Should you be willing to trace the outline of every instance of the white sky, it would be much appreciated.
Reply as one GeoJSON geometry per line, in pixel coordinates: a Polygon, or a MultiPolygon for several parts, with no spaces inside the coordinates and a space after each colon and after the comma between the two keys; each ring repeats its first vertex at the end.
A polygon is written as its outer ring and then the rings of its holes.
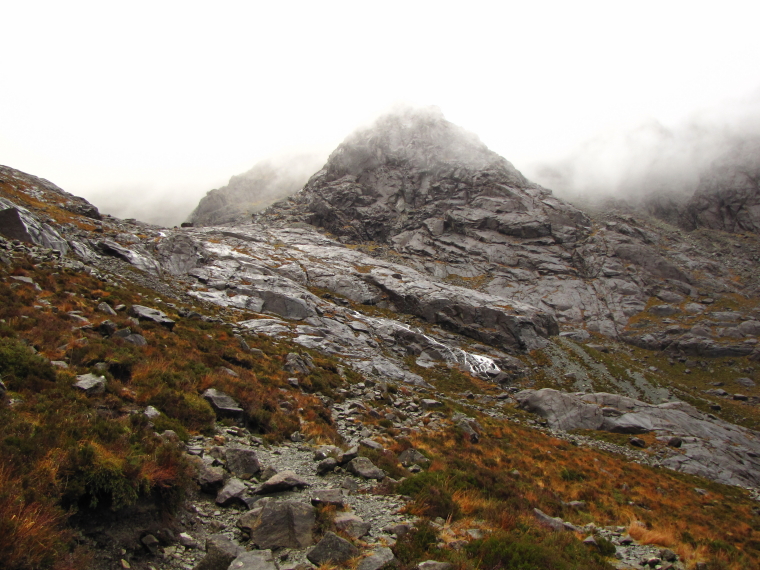
{"type": "Polygon", "coordinates": [[[524,0],[517,2],[356,2],[160,2],[38,2],[5,1],[0,9],[0,163],[43,177],[109,211],[128,204],[147,203],[158,209],[178,208],[174,223],[181,221],[207,190],[225,184],[231,175],[246,171],[259,159],[288,147],[320,146],[329,151],[350,132],[397,102],[439,106],[450,120],[478,134],[485,143],[530,175],[529,164],[566,155],[583,141],[605,130],[627,127],[652,118],[673,125],[700,109],[727,106],[758,93],[760,86],[760,3],[755,1],[547,2],[524,0]]]}

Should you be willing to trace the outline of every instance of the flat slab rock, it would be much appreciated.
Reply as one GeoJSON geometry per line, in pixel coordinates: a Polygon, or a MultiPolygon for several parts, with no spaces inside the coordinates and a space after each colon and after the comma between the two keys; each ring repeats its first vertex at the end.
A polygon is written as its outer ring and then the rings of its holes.
{"type": "Polygon", "coordinates": [[[102,376],[99,376],[89,373],[87,374],[77,376],[77,381],[72,386],[75,388],[80,390],[89,396],[98,395],[105,392],[106,384],[106,378],[102,376]]]}
{"type": "Polygon", "coordinates": [[[270,501],[260,509],[258,516],[254,516],[250,524],[252,543],[263,549],[276,548],[288,548],[303,549],[313,544],[313,533],[316,522],[316,510],[311,505],[295,501],[270,501]]]}
{"type": "Polygon", "coordinates": [[[349,472],[367,479],[383,480],[386,476],[385,472],[381,469],[377,467],[366,457],[356,457],[349,462],[346,468],[349,472]]]}
{"type": "Polygon", "coordinates": [[[175,325],[175,321],[171,319],[163,312],[152,308],[140,305],[132,305],[129,310],[129,315],[141,320],[147,320],[163,326],[172,331],[175,325]]]}
{"type": "Polygon", "coordinates": [[[292,470],[285,470],[274,475],[255,489],[253,493],[259,495],[285,491],[295,488],[303,488],[311,485],[292,470]]]}
{"type": "Polygon", "coordinates": [[[236,401],[224,392],[212,388],[208,388],[201,396],[208,401],[216,413],[219,418],[228,418],[239,419],[243,417],[244,411],[236,401]]]}

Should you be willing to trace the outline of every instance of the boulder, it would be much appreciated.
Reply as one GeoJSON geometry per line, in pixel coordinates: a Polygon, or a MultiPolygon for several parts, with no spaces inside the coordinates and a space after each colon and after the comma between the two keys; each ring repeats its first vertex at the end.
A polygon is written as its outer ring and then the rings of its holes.
{"type": "Polygon", "coordinates": [[[333,521],[336,528],[353,538],[360,538],[366,535],[371,530],[371,524],[362,520],[360,517],[352,513],[342,512],[338,512],[333,521]]]}
{"type": "Polygon", "coordinates": [[[102,302],[97,305],[97,310],[102,313],[111,316],[115,316],[118,314],[117,313],[108,303],[102,302]]]}
{"type": "Polygon", "coordinates": [[[357,566],[357,570],[379,570],[385,566],[391,564],[396,565],[397,563],[396,559],[391,549],[386,547],[378,547],[370,555],[362,559],[357,566]]]}
{"type": "Polygon", "coordinates": [[[286,491],[295,488],[303,488],[309,486],[310,484],[297,475],[294,471],[286,470],[278,473],[274,475],[266,481],[260,484],[252,493],[259,495],[286,491]]]}
{"type": "Polygon", "coordinates": [[[235,400],[225,393],[210,387],[201,396],[208,401],[216,413],[218,418],[242,419],[244,411],[235,400]]]}
{"type": "Polygon", "coordinates": [[[139,320],[147,320],[163,326],[171,331],[175,327],[175,322],[164,313],[156,309],[140,305],[132,305],[128,311],[129,315],[138,319],[139,320]]]}
{"type": "Polygon", "coordinates": [[[227,447],[225,455],[228,469],[232,475],[241,479],[249,479],[261,471],[261,466],[255,450],[247,448],[227,447]]]}
{"type": "Polygon", "coordinates": [[[320,565],[328,563],[341,564],[359,555],[359,551],[353,544],[331,532],[327,532],[317,545],[307,553],[307,559],[315,565],[320,565]]]}
{"type": "Polygon", "coordinates": [[[222,467],[210,466],[204,463],[201,463],[198,468],[198,472],[196,479],[202,491],[209,493],[215,493],[224,485],[224,471],[222,467]]]}
{"type": "Polygon", "coordinates": [[[411,448],[404,451],[399,454],[398,458],[400,463],[405,467],[409,467],[415,464],[422,466],[429,465],[430,461],[428,458],[418,451],[411,448]]]}
{"type": "Polygon", "coordinates": [[[242,547],[231,540],[222,534],[212,534],[206,541],[206,556],[197,564],[193,570],[227,570],[232,562],[240,553],[244,551],[242,547]]]}
{"type": "Polygon", "coordinates": [[[232,477],[217,494],[216,501],[218,505],[226,506],[231,504],[234,502],[242,502],[242,495],[246,492],[247,488],[241,480],[232,477]]]}
{"type": "Polygon", "coordinates": [[[80,375],[76,377],[77,381],[72,386],[77,389],[82,391],[88,396],[100,395],[104,393],[106,388],[106,378],[102,376],[97,376],[88,372],[88,374],[80,375]]]}
{"type": "Polygon", "coordinates": [[[357,457],[348,463],[346,468],[349,472],[367,479],[383,480],[386,476],[385,472],[377,467],[366,457],[357,457]]]}
{"type": "Polygon", "coordinates": [[[142,335],[138,334],[130,334],[123,337],[124,341],[134,345],[142,347],[147,346],[148,342],[142,335]]]}
{"type": "Polygon", "coordinates": [[[339,465],[337,460],[333,457],[329,457],[319,462],[316,469],[318,475],[324,475],[335,470],[335,468],[339,465]]]}
{"type": "Polygon", "coordinates": [[[316,522],[316,510],[310,505],[296,501],[269,501],[261,508],[260,512],[250,524],[251,542],[261,548],[290,548],[301,549],[313,544],[313,533],[316,522]]]}
{"type": "Polygon", "coordinates": [[[568,523],[557,517],[552,517],[542,512],[539,508],[534,508],[533,510],[535,518],[541,525],[556,531],[565,531],[580,532],[580,529],[569,523],[568,523]]]}
{"type": "Polygon", "coordinates": [[[325,505],[340,507],[345,506],[345,498],[340,489],[324,489],[315,491],[311,498],[311,502],[314,506],[325,505]]]}

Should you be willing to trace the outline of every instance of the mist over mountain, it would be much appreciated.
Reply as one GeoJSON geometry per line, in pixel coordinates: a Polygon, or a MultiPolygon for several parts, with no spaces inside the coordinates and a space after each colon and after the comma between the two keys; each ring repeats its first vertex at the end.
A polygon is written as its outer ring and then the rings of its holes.
{"type": "Polygon", "coordinates": [[[326,155],[316,151],[296,153],[284,153],[262,160],[249,170],[239,175],[232,176],[226,186],[211,190],[203,197],[186,221],[199,225],[218,225],[244,221],[250,218],[252,214],[262,210],[271,204],[296,192],[305,184],[311,174],[320,168],[326,155]]]}
{"type": "Polygon", "coordinates": [[[589,207],[618,202],[664,217],[671,222],[692,229],[700,223],[685,220],[683,209],[695,193],[716,192],[720,187],[724,193],[734,184],[744,185],[738,177],[740,172],[756,170],[758,141],[760,141],[760,95],[748,99],[704,110],[673,126],[667,126],[654,119],[646,120],[631,128],[611,130],[585,142],[564,158],[535,164],[531,169],[534,178],[564,198],[589,207]]]}

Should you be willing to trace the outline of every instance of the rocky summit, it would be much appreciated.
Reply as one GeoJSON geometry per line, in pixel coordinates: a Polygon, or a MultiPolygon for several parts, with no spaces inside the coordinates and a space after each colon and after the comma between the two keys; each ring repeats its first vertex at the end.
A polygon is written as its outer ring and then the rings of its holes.
{"type": "Polygon", "coordinates": [[[658,217],[641,210],[581,210],[526,179],[513,165],[434,109],[404,109],[348,136],[309,178],[261,166],[204,198],[185,227],[166,228],[108,216],[49,182],[9,167],[0,167],[0,450],[0,528],[9,529],[0,551],[9,568],[300,569],[329,564],[370,570],[424,568],[753,568],[760,564],[760,443],[758,227],[753,219],[758,187],[744,148],[703,180],[686,210],[658,217]],[[278,192],[292,194],[257,213],[258,208],[278,192]]]}

